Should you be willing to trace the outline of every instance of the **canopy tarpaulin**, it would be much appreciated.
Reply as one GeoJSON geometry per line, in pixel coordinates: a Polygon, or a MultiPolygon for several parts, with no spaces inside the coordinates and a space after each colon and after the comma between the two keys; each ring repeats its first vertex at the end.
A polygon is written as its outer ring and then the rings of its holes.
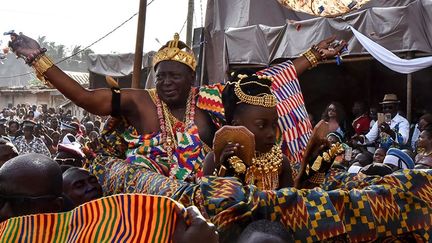
{"type": "MultiPolygon", "coordinates": [[[[128,75],[132,74],[133,69],[134,57],[134,53],[128,53],[124,54],[93,54],[89,55],[89,71],[97,74],[118,77],[128,76],[128,75]]],[[[143,55],[142,68],[147,68],[152,66],[152,58],[155,52],[150,52],[143,55]]]]}
{"type": "Polygon", "coordinates": [[[350,25],[376,42],[392,52],[417,51],[432,53],[432,22],[432,2],[427,0],[403,1],[372,1],[365,5],[363,9],[341,17],[333,18],[316,17],[286,9],[275,0],[262,1],[258,0],[243,1],[239,0],[209,0],[206,19],[206,35],[207,39],[206,62],[210,82],[219,82],[223,80],[229,64],[252,64],[265,66],[280,58],[293,58],[298,56],[318,41],[335,34],[338,39],[345,39],[349,43],[347,55],[356,55],[367,54],[364,48],[354,37],[348,26],[350,25]]]}
{"type": "MultiPolygon", "coordinates": [[[[131,87],[132,74],[133,70],[134,58],[134,54],[130,53],[124,54],[93,54],[89,56],[90,88],[94,89],[97,88],[103,88],[108,86],[105,80],[105,76],[110,76],[116,78],[121,88],[127,88],[131,87]]],[[[146,87],[146,81],[147,77],[150,72],[152,65],[152,59],[155,52],[150,52],[145,54],[144,54],[143,58],[141,74],[140,87],[142,88],[146,87]]]]}

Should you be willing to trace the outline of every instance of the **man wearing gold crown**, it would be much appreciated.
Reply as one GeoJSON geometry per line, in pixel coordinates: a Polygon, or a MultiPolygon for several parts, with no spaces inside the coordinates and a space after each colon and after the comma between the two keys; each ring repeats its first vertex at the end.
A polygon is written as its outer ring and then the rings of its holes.
{"type": "MultiPolygon", "coordinates": [[[[121,117],[131,126],[120,134],[127,143],[126,161],[104,161],[106,168],[113,168],[101,173],[105,191],[109,193],[124,192],[125,188],[115,185],[125,179],[130,180],[131,176],[118,176],[126,171],[130,172],[131,164],[179,180],[202,176],[202,161],[212,145],[214,133],[224,121],[221,92],[224,88],[221,84],[196,88],[192,87],[195,77],[196,60],[190,48],[179,40],[178,34],[157,52],[153,61],[156,77],[156,88],[151,90],[135,89],[117,89],[119,88],[90,90],[85,89],[55,66],[36,41],[24,35],[12,34],[10,45],[17,56],[21,57],[33,68],[40,79],[55,87],[63,94],[77,105],[94,114],[121,117]]],[[[287,67],[291,69],[298,75],[307,69],[316,66],[319,60],[336,55],[345,44],[339,46],[335,48],[329,48],[334,37],[322,41],[292,62],[289,61],[287,67]]]]}

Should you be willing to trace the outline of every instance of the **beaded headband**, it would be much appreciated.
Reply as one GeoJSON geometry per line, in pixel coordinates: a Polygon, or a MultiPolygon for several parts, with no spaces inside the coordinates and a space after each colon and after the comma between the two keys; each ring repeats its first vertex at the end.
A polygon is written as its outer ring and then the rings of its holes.
{"type": "MultiPolygon", "coordinates": [[[[252,81],[246,82],[241,84],[240,81],[249,76],[246,75],[238,75],[239,80],[234,83],[234,89],[235,95],[241,100],[237,103],[243,103],[265,107],[275,107],[277,103],[276,97],[272,94],[263,93],[259,94],[256,96],[249,95],[243,92],[241,88],[242,85],[250,84],[253,83],[258,85],[268,87],[270,90],[270,87],[266,85],[256,81],[252,81]]],[[[272,81],[273,81],[272,77],[268,76],[263,76],[259,75],[257,79],[266,79],[272,81]]]]}
{"type": "Polygon", "coordinates": [[[195,71],[197,63],[194,55],[190,48],[187,46],[185,51],[183,51],[178,48],[179,40],[179,34],[175,32],[174,39],[168,42],[168,46],[158,51],[153,58],[153,67],[156,67],[157,64],[163,61],[167,61],[170,60],[179,62],[184,64],[188,66],[194,71],[195,71]]]}

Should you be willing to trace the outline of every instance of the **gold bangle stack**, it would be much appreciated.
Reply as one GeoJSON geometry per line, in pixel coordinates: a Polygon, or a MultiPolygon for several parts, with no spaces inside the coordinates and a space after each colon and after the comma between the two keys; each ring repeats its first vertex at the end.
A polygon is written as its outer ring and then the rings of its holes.
{"type": "Polygon", "coordinates": [[[37,58],[36,59],[31,65],[35,71],[37,78],[42,81],[45,85],[51,86],[51,85],[48,80],[46,80],[44,75],[46,71],[54,65],[54,64],[50,58],[44,54],[43,54],[37,58]]]}
{"type": "Polygon", "coordinates": [[[302,56],[304,56],[306,58],[311,65],[312,68],[317,66],[318,64],[318,59],[314,53],[313,53],[312,49],[307,50],[304,54],[303,52],[302,56]]]}

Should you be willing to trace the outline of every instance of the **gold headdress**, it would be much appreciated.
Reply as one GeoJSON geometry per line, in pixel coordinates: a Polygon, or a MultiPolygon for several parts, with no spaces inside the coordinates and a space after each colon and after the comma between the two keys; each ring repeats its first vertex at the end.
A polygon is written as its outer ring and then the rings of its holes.
{"type": "MultiPolygon", "coordinates": [[[[234,90],[235,94],[238,98],[241,101],[238,103],[243,103],[265,107],[275,107],[277,103],[276,97],[272,94],[265,93],[259,94],[255,96],[249,95],[243,92],[241,88],[242,85],[252,84],[251,83],[266,87],[270,89],[270,87],[269,86],[257,81],[248,81],[241,83],[243,79],[249,77],[246,75],[240,75],[242,74],[238,75],[239,80],[234,83],[234,90]]],[[[267,79],[273,82],[273,78],[271,76],[257,75],[259,76],[255,76],[259,79],[267,79]]]]}
{"type": "Polygon", "coordinates": [[[196,60],[194,55],[190,48],[187,45],[185,51],[183,51],[178,47],[179,43],[179,34],[175,32],[174,38],[175,39],[168,42],[168,46],[158,51],[153,58],[153,67],[155,67],[159,62],[164,61],[170,60],[179,62],[189,66],[194,72],[196,68],[196,60]]]}

